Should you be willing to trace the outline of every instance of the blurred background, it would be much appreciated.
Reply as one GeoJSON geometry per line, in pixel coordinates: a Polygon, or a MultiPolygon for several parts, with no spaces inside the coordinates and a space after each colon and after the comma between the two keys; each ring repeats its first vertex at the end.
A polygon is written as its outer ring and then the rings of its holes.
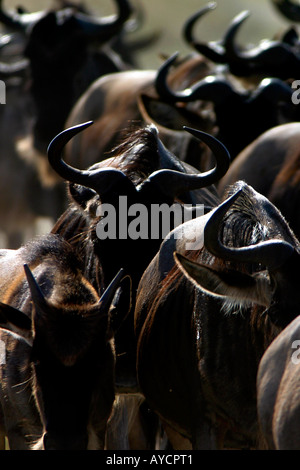
{"type": "MultiPolygon", "coordinates": [[[[132,5],[140,6],[144,15],[144,23],[141,29],[135,33],[135,37],[144,35],[150,32],[157,32],[159,35],[155,43],[148,49],[137,51],[137,60],[142,68],[156,68],[161,62],[159,53],[169,55],[176,51],[182,54],[191,52],[187,45],[183,41],[181,32],[184,21],[196,11],[208,3],[208,1],[196,0],[131,0],[132,5]]],[[[241,41],[256,43],[260,40],[266,38],[271,39],[279,32],[284,30],[289,23],[275,9],[269,0],[218,0],[216,9],[207,15],[203,21],[199,21],[199,27],[194,29],[199,35],[199,40],[215,40],[220,39],[233,17],[244,10],[248,10],[250,14],[237,37],[241,41]]],[[[48,8],[56,4],[50,0],[23,0],[22,2],[14,0],[2,0],[3,8],[12,9],[21,6],[31,12],[48,8]]],[[[106,15],[115,13],[113,1],[109,0],[84,0],[80,2],[96,14],[106,15]]]]}

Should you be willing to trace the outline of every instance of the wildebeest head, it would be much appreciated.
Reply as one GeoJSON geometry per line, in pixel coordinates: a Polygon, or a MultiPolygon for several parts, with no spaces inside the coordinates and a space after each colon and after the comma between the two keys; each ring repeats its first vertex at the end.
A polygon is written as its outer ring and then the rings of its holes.
{"type": "Polygon", "coordinates": [[[215,258],[215,262],[210,265],[199,264],[179,254],[176,255],[179,266],[183,266],[184,271],[210,294],[229,299],[229,303],[237,305],[247,305],[258,304],[266,308],[265,312],[277,326],[284,327],[299,314],[299,293],[297,277],[300,259],[299,242],[280,213],[270,201],[243,183],[233,187],[233,194],[213,212],[204,229],[204,244],[206,248],[215,258]]]}
{"type": "MultiPolygon", "coordinates": [[[[240,27],[249,15],[249,11],[244,11],[239,14],[233,19],[222,40],[205,43],[198,41],[193,32],[197,20],[216,7],[215,1],[210,3],[192,15],[186,22],[184,26],[184,36],[187,42],[201,54],[213,61],[217,63],[227,64],[229,69],[234,75],[246,77],[257,75],[263,77],[277,77],[283,79],[288,79],[295,76],[297,70],[299,65],[299,56],[297,48],[293,47],[284,40],[264,40],[256,47],[240,47],[235,44],[235,37],[240,27]]],[[[293,21],[297,20],[299,13],[299,7],[286,0],[282,1],[274,1],[274,4],[287,16],[293,17],[293,21]]]]}
{"type": "Polygon", "coordinates": [[[49,141],[63,128],[69,112],[76,100],[92,81],[101,75],[101,58],[96,57],[96,47],[100,47],[121,31],[132,10],[127,0],[116,0],[118,14],[104,18],[98,18],[76,10],[76,8],[66,8],[56,11],[43,11],[36,15],[28,14],[16,14],[11,17],[2,11],[0,17],[4,16],[7,24],[11,19],[12,27],[26,31],[26,44],[23,55],[30,61],[31,84],[31,90],[35,103],[37,117],[34,129],[35,147],[45,153],[49,141]]]}
{"type": "MultiPolygon", "coordinates": [[[[25,270],[30,289],[30,293],[33,306],[31,319],[22,311],[5,304],[0,303],[0,326],[22,336],[30,346],[31,350],[29,361],[32,369],[32,377],[33,391],[43,428],[43,443],[45,449],[67,450],[72,449],[86,449],[88,444],[88,427],[90,426],[103,435],[114,398],[114,353],[112,338],[114,333],[111,319],[110,308],[115,294],[125,276],[122,270],[117,274],[100,299],[91,285],[78,273],[74,277],[74,288],[69,292],[65,292],[63,303],[55,294],[46,299],[40,287],[37,283],[29,267],[25,264],[25,270]]],[[[47,282],[44,275],[43,283],[47,282]]]]}
{"type": "MultiPolygon", "coordinates": [[[[59,175],[71,183],[69,188],[72,199],[79,205],[81,217],[84,216],[82,231],[86,230],[88,238],[92,241],[104,265],[104,276],[111,278],[112,252],[120,267],[134,271],[133,266],[142,265],[138,271],[131,274],[138,277],[156,251],[161,241],[161,236],[155,238],[151,237],[151,210],[154,205],[166,204],[171,205],[176,201],[180,203],[215,205],[216,196],[205,187],[211,185],[226,172],[229,164],[229,155],[224,146],[212,136],[192,129],[186,129],[191,133],[206,143],[214,152],[217,162],[214,168],[205,173],[187,170],[179,160],[164,147],[154,126],[148,126],[132,133],[115,151],[113,157],[94,165],[87,170],[79,170],[68,165],[61,159],[62,148],[72,137],[92,123],[87,123],[69,128],[57,136],[51,143],[48,150],[49,162],[59,175]],[[124,213],[121,227],[117,226],[116,234],[101,240],[97,237],[96,226],[101,221],[101,207],[105,204],[110,204],[116,212],[116,224],[121,224],[120,218],[124,212],[128,211],[128,219],[124,213]],[[130,237],[130,224],[144,208],[149,228],[146,234],[140,232],[140,236],[130,237]],[[121,206],[120,197],[125,197],[126,205],[121,206]],[[196,197],[192,190],[199,190],[201,197],[196,197]],[[135,262],[132,257],[134,252],[135,262]]],[[[70,229],[76,225],[74,217],[76,210],[69,210],[70,222],[70,229]]],[[[66,216],[62,216],[58,224],[66,223],[66,216]]]]}
{"type": "Polygon", "coordinates": [[[294,107],[291,103],[292,91],[291,87],[283,81],[275,78],[263,79],[255,88],[250,90],[237,88],[226,75],[209,75],[183,90],[172,91],[167,81],[168,71],[175,62],[178,54],[174,54],[160,67],[155,81],[156,89],[161,98],[170,103],[188,103],[211,102],[215,113],[215,125],[218,129],[216,135],[228,149],[233,158],[264,131],[278,124],[283,104],[287,113],[291,113],[294,107]],[[228,120],[228,109],[232,111],[228,120]]]}
{"type": "MultiPolygon", "coordinates": [[[[62,149],[71,137],[91,123],[75,126],[59,134],[51,143],[48,150],[49,161],[56,172],[70,183],[69,190],[73,202],[57,222],[53,230],[68,240],[85,259],[86,275],[99,291],[106,286],[118,269],[124,268],[132,278],[133,306],[135,301],[136,289],[141,276],[150,261],[156,253],[162,240],[173,227],[174,219],[169,208],[177,202],[177,209],[182,210],[185,204],[192,206],[199,204],[215,205],[218,197],[211,185],[227,170],[229,163],[229,155],[224,146],[212,136],[192,129],[188,130],[202,140],[214,151],[217,163],[214,168],[205,173],[199,173],[194,169],[188,168],[164,147],[158,136],[157,129],[152,125],[135,131],[117,147],[111,158],[94,165],[87,170],[79,170],[65,163],[61,158],[62,149]],[[161,206],[167,207],[167,222],[169,226],[166,233],[162,234],[164,215],[160,213],[161,206]],[[159,216],[153,221],[153,213],[159,216]]],[[[132,316],[132,310],[116,336],[117,365],[123,360],[128,363],[119,369],[122,376],[118,383],[127,389],[135,386],[135,345],[132,316]]],[[[122,305],[127,295],[123,289],[116,302],[119,312],[123,309],[122,305]]]]}

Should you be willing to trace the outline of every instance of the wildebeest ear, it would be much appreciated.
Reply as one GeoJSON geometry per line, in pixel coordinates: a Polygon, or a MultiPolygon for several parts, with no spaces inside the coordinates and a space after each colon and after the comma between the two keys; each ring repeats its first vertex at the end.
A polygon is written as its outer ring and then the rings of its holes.
{"type": "Polygon", "coordinates": [[[207,122],[199,116],[189,111],[184,107],[176,106],[176,104],[171,104],[145,94],[141,94],[138,98],[138,106],[141,114],[145,122],[149,124],[154,123],[155,125],[164,127],[173,131],[183,131],[183,126],[193,127],[204,129],[207,127],[207,122]]]}
{"type": "Polygon", "coordinates": [[[43,294],[32,273],[28,266],[25,263],[24,268],[25,272],[29,286],[32,299],[34,305],[43,311],[47,311],[48,304],[43,294]]]}
{"type": "Polygon", "coordinates": [[[233,270],[223,271],[217,271],[207,266],[198,263],[191,260],[179,253],[174,252],[174,258],[178,266],[191,281],[210,295],[227,298],[241,304],[253,302],[268,307],[270,306],[272,292],[269,278],[263,273],[256,275],[250,275],[233,270]]]}
{"type": "Polygon", "coordinates": [[[70,197],[80,206],[84,209],[86,209],[87,203],[94,197],[96,193],[92,189],[72,183],[68,183],[68,192],[70,197]]]}
{"type": "Polygon", "coordinates": [[[32,336],[31,323],[31,319],[23,312],[15,308],[4,303],[0,302],[0,327],[13,332],[23,337],[26,341],[31,343],[32,336]]]}

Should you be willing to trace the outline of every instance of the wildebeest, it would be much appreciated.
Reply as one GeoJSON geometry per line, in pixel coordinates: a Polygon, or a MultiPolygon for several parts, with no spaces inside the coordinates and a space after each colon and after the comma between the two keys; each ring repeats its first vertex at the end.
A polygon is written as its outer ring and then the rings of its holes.
{"type": "MultiPolygon", "coordinates": [[[[211,133],[214,124],[209,114],[201,115],[202,108],[193,111],[193,106],[179,105],[175,103],[169,103],[158,95],[154,85],[158,70],[130,70],[107,75],[96,80],[81,97],[73,108],[66,123],[67,128],[89,120],[94,120],[93,128],[88,129],[85,134],[76,136],[66,147],[66,159],[77,166],[90,165],[105,158],[107,152],[122,141],[124,130],[134,130],[146,124],[154,124],[159,129],[160,137],[164,144],[183,161],[191,157],[191,143],[192,137],[183,132],[183,126],[193,127],[211,133]]],[[[191,58],[182,61],[172,75],[171,80],[175,88],[183,83],[192,83],[195,78],[206,76],[209,69],[207,63],[198,58],[191,58]]],[[[201,153],[197,144],[193,166],[201,165],[201,153]]]]}
{"type": "MultiPolygon", "coordinates": [[[[116,65],[107,69],[109,58],[105,52],[102,56],[101,47],[121,31],[132,10],[127,0],[119,0],[115,2],[118,8],[118,13],[110,17],[98,18],[79,12],[75,7],[49,11],[42,11],[35,14],[14,12],[13,14],[0,10],[0,18],[7,26],[24,34],[24,54],[28,63],[27,74],[22,82],[14,83],[7,90],[6,106],[1,109],[1,205],[0,230],[4,232],[8,239],[4,246],[15,248],[28,239],[36,231],[35,222],[40,217],[55,220],[66,207],[65,192],[61,181],[48,165],[46,150],[51,139],[64,128],[65,120],[73,104],[90,82],[102,73],[118,69],[116,65]]],[[[24,64],[24,58],[14,66],[24,64]]]]}
{"type": "MultiPolygon", "coordinates": [[[[67,165],[60,159],[63,148],[69,139],[81,130],[88,127],[89,123],[66,130],[53,141],[49,148],[49,161],[58,174],[69,182],[70,207],[61,217],[53,229],[53,233],[58,233],[69,241],[85,260],[86,276],[99,292],[110,282],[115,269],[124,268],[132,277],[132,305],[134,305],[137,284],[145,268],[158,249],[162,235],[161,231],[153,239],[150,234],[155,223],[151,221],[151,207],[167,207],[176,202],[194,205],[198,203],[211,207],[217,199],[217,194],[212,184],[225,173],[229,165],[228,152],[214,138],[201,132],[189,129],[196,137],[201,139],[214,151],[217,163],[216,167],[206,173],[202,174],[180,161],[165,148],[159,138],[157,130],[153,125],[138,130],[128,135],[124,142],[112,152],[110,158],[92,166],[89,170],[81,171],[67,165]],[[116,212],[117,230],[116,235],[102,239],[97,237],[97,227],[101,219],[100,208],[109,203],[116,212]],[[132,238],[128,231],[140,207],[145,212],[148,225],[148,233],[132,238]],[[120,214],[129,209],[127,218],[120,234],[120,214]],[[126,199],[126,207],[122,206],[121,198],[126,199]]],[[[117,357],[116,368],[116,388],[119,393],[136,392],[135,351],[135,341],[133,329],[132,310],[115,336],[115,345],[117,357]]],[[[125,296],[126,303],[127,291],[122,291],[117,300],[117,307],[122,311],[125,296]]]]}
{"type": "MultiPolygon", "coordinates": [[[[222,40],[217,41],[201,42],[195,37],[194,30],[195,25],[198,19],[208,12],[215,8],[216,2],[210,2],[207,6],[194,13],[186,22],[184,26],[184,37],[189,44],[201,54],[216,63],[224,64],[233,75],[250,79],[256,81],[265,77],[276,77],[284,80],[293,78],[297,78],[297,73],[300,58],[299,51],[299,44],[290,38],[295,38],[295,33],[293,29],[288,30],[281,39],[267,40],[269,39],[262,40],[258,46],[248,45],[244,46],[236,45],[235,40],[236,35],[244,21],[248,18],[250,12],[244,11],[239,14],[233,19],[222,40]]],[[[290,4],[286,11],[290,8],[290,16],[295,15],[295,21],[300,10],[295,6],[293,13],[292,12],[291,2],[278,2],[281,6],[290,4]]]]}
{"type": "Polygon", "coordinates": [[[31,131],[34,113],[31,99],[26,90],[27,78],[17,77],[14,73],[10,76],[6,75],[3,79],[5,84],[6,98],[6,104],[0,106],[0,140],[1,144],[0,159],[0,215],[0,230],[4,238],[0,245],[11,248],[17,248],[34,233],[34,225],[37,214],[52,217],[57,214],[52,208],[56,203],[54,195],[48,188],[44,188],[38,180],[38,173],[33,162],[22,158],[16,148],[16,140],[28,135],[31,131]]]}
{"type": "Polygon", "coordinates": [[[97,53],[93,49],[93,44],[100,46],[107,42],[121,31],[132,10],[127,0],[116,0],[118,14],[112,17],[98,18],[67,8],[61,10],[48,12],[32,24],[26,43],[24,54],[30,61],[31,83],[31,91],[36,109],[36,118],[33,132],[34,136],[34,147],[45,154],[49,143],[63,128],[71,107],[91,82],[102,74],[118,68],[101,68],[101,57],[97,59],[97,53]]]}
{"type": "Polygon", "coordinates": [[[97,292],[82,274],[83,266],[68,243],[56,235],[47,235],[31,241],[17,250],[1,250],[0,255],[1,284],[0,289],[0,334],[2,349],[0,400],[1,406],[1,436],[7,436],[11,450],[40,448],[62,450],[103,449],[107,422],[111,412],[115,395],[114,388],[114,375],[115,359],[113,341],[114,329],[118,323],[115,308],[113,318],[110,309],[115,294],[125,276],[122,269],[99,299],[97,292]]]}
{"type": "Polygon", "coordinates": [[[299,348],[300,340],[299,315],[278,336],[271,344],[263,356],[259,366],[257,380],[257,392],[258,414],[261,430],[268,449],[287,450],[300,450],[299,422],[300,403],[299,394],[299,382],[300,378],[299,369],[299,348]]]}
{"type": "Polygon", "coordinates": [[[256,377],[259,361],[267,347],[282,328],[299,314],[299,291],[297,287],[297,274],[299,267],[299,242],[278,210],[264,197],[242,182],[231,187],[228,199],[210,212],[176,228],[162,244],[159,251],[143,274],[138,288],[135,313],[135,329],[137,341],[137,370],[139,386],[149,405],[171,429],[189,440],[194,449],[257,447],[259,435],[257,421],[256,398],[256,377]],[[177,263],[173,258],[173,252],[177,252],[177,263]]]}
{"type": "Polygon", "coordinates": [[[300,237],[299,200],[300,183],[299,182],[299,174],[300,170],[299,161],[300,129],[300,124],[296,121],[271,128],[256,139],[241,152],[232,163],[227,173],[221,180],[218,188],[221,194],[226,191],[226,187],[239,180],[243,180],[265,196],[278,207],[288,222],[298,238],[300,237]]]}
{"type": "Polygon", "coordinates": [[[271,0],[271,3],[288,19],[294,22],[299,22],[300,20],[300,10],[299,5],[298,5],[293,2],[289,0],[271,0]]]}
{"type": "Polygon", "coordinates": [[[232,158],[261,133],[271,127],[289,119],[291,96],[293,91],[288,83],[276,78],[268,78],[263,81],[258,79],[255,84],[247,87],[226,69],[222,70],[218,69],[200,54],[193,54],[179,61],[177,55],[173,55],[157,70],[132,70],[104,76],[94,82],[81,97],[73,108],[66,123],[67,128],[88,120],[94,120],[95,126],[87,131],[85,135],[79,135],[66,147],[66,158],[78,166],[87,157],[87,165],[104,158],[107,151],[121,139],[120,135],[125,128],[153,122],[159,129],[163,143],[183,160],[202,170],[206,168],[206,154],[200,159],[199,144],[189,136],[184,136],[182,132],[183,125],[197,128],[212,133],[228,147],[232,158]],[[228,109],[231,110],[232,119],[228,120],[228,109]],[[286,115],[282,111],[283,104],[286,115]],[[173,64],[173,69],[167,74],[173,64]]]}
{"type": "Polygon", "coordinates": [[[78,135],[66,148],[66,158],[79,166],[84,161],[89,164],[104,158],[107,151],[121,140],[123,129],[137,127],[144,123],[149,124],[153,122],[159,129],[163,143],[183,160],[202,170],[207,160],[204,150],[193,140],[182,132],[182,126],[194,127],[216,135],[229,149],[233,157],[263,131],[279,123],[281,118],[281,103],[289,103],[293,91],[289,85],[279,80],[272,79],[263,81],[254,91],[240,91],[224,76],[212,76],[206,63],[200,58],[195,57],[187,59],[178,64],[170,74],[169,81],[174,90],[186,87],[183,91],[171,92],[164,82],[168,68],[177,61],[174,54],[158,70],[128,71],[107,75],[95,81],[81,97],[72,110],[66,123],[67,128],[91,119],[95,122],[94,127],[86,131],[86,135],[78,135]],[[228,118],[228,108],[232,109],[233,123],[228,118]]]}
{"type": "Polygon", "coordinates": [[[288,114],[288,108],[295,108],[291,101],[293,91],[290,85],[281,80],[272,78],[264,79],[253,89],[245,89],[224,74],[209,75],[182,90],[174,91],[168,86],[167,79],[168,70],[175,60],[176,55],[169,58],[160,69],[156,79],[156,88],[160,97],[170,103],[187,103],[203,101],[212,102],[215,116],[214,124],[216,128],[215,135],[228,149],[232,159],[250,143],[264,131],[279,124],[283,118],[280,106],[285,105],[285,113],[288,114]],[[230,109],[230,119],[227,117],[230,109]]]}
{"type": "MultiPolygon", "coordinates": [[[[154,126],[147,126],[132,133],[115,149],[110,158],[94,165],[87,170],[79,170],[65,163],[60,157],[66,143],[79,132],[91,125],[88,123],[65,130],[52,141],[48,150],[50,164],[59,175],[69,182],[70,206],[57,222],[53,229],[53,233],[58,233],[65,238],[79,251],[85,262],[85,275],[98,291],[107,286],[117,269],[124,268],[132,278],[133,304],[134,305],[136,287],[144,270],[157,251],[163,235],[160,230],[156,237],[151,235],[154,224],[151,219],[152,208],[164,205],[168,207],[175,203],[195,205],[202,204],[211,207],[215,205],[218,197],[213,185],[226,171],[229,165],[229,154],[222,144],[213,137],[200,131],[189,129],[191,133],[204,142],[214,151],[217,163],[214,168],[203,174],[180,161],[165,148],[159,138],[157,130],[154,126]],[[96,231],[101,218],[101,208],[108,203],[115,213],[115,234],[98,236],[96,231]],[[147,233],[140,232],[131,238],[129,228],[141,220],[135,216],[140,215],[139,210],[145,214],[147,228],[147,233]],[[125,221],[120,215],[125,213],[125,221]],[[126,199],[126,208],[122,203],[126,199]]],[[[117,384],[123,390],[136,388],[135,363],[135,343],[133,331],[132,311],[121,327],[116,337],[117,365],[117,384]]],[[[121,294],[118,303],[124,302],[121,294]]],[[[169,221],[171,230],[174,221],[169,221]]]]}

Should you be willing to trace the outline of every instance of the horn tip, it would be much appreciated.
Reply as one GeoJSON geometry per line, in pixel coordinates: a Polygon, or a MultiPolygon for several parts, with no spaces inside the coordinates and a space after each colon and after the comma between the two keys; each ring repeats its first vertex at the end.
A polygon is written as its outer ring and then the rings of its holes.
{"type": "Polygon", "coordinates": [[[26,277],[29,283],[34,279],[34,277],[32,273],[32,272],[27,264],[25,264],[23,265],[26,277]]]}
{"type": "Polygon", "coordinates": [[[34,281],[35,283],[35,280],[32,272],[27,264],[25,264],[23,265],[26,277],[29,284],[31,286],[34,281]]]}
{"type": "Polygon", "coordinates": [[[201,138],[201,136],[206,135],[208,134],[198,129],[195,129],[188,126],[183,126],[183,129],[193,135],[197,137],[197,138],[201,138]]]}
{"type": "Polygon", "coordinates": [[[69,127],[71,128],[65,129],[65,130],[61,132],[61,134],[65,132],[66,131],[68,132],[72,130],[82,130],[90,126],[95,122],[91,120],[69,127]]]}
{"type": "Polygon", "coordinates": [[[124,275],[125,271],[125,269],[124,268],[120,268],[119,273],[118,271],[118,275],[121,275],[119,276],[124,275]]]}
{"type": "Polygon", "coordinates": [[[207,7],[210,9],[215,9],[217,7],[217,3],[216,1],[212,1],[208,3],[207,7]]]}
{"type": "Polygon", "coordinates": [[[26,274],[31,273],[31,271],[27,264],[26,263],[23,265],[24,269],[24,270],[26,274]]]}
{"type": "Polygon", "coordinates": [[[250,11],[248,10],[244,10],[238,14],[236,18],[240,21],[246,20],[250,15],[250,11]]]}
{"type": "Polygon", "coordinates": [[[177,58],[179,54],[179,51],[175,51],[167,60],[168,63],[173,63],[177,58]]]}
{"type": "Polygon", "coordinates": [[[95,121],[91,120],[80,124],[74,127],[80,128],[78,127],[82,128],[85,128],[91,126],[94,122],[95,121]]]}

